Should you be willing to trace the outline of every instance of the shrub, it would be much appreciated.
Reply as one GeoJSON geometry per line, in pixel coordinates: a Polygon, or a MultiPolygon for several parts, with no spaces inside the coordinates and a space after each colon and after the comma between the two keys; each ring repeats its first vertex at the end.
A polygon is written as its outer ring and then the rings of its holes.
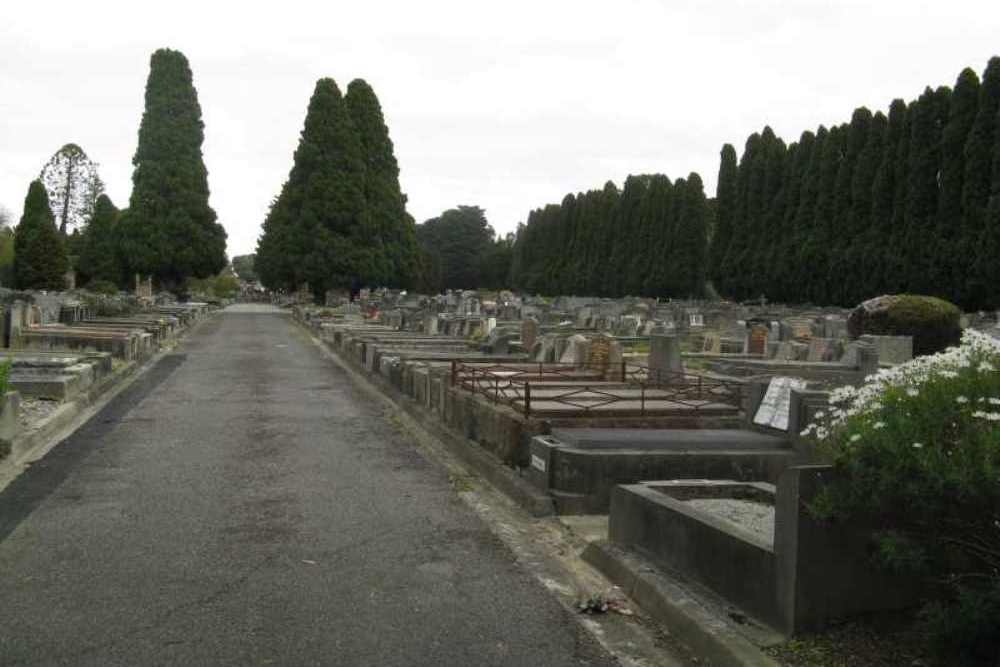
{"type": "Polygon", "coordinates": [[[857,518],[873,526],[874,555],[882,565],[893,570],[921,575],[935,589],[943,592],[944,600],[926,613],[931,639],[958,641],[970,656],[1000,649],[1000,616],[995,615],[1000,599],[1000,437],[1000,341],[970,329],[963,334],[961,346],[939,354],[922,357],[869,377],[861,388],[844,387],[831,393],[830,411],[817,413],[817,423],[810,424],[802,434],[815,438],[819,450],[840,472],[819,494],[810,509],[822,519],[857,518]],[[966,618],[964,635],[947,627],[959,618],[966,618]]]}
{"type": "Polygon", "coordinates": [[[96,294],[99,294],[111,296],[118,294],[119,291],[117,286],[110,281],[104,280],[93,280],[86,285],[87,290],[96,294]]]}
{"type": "Polygon", "coordinates": [[[12,366],[12,361],[8,359],[0,363],[0,398],[2,398],[10,389],[9,377],[12,366]]]}
{"type": "Polygon", "coordinates": [[[848,329],[851,336],[857,338],[866,334],[877,335],[912,336],[914,354],[919,356],[939,352],[958,343],[961,336],[960,318],[962,313],[957,306],[936,297],[904,294],[880,296],[860,304],[848,317],[848,329]]]}

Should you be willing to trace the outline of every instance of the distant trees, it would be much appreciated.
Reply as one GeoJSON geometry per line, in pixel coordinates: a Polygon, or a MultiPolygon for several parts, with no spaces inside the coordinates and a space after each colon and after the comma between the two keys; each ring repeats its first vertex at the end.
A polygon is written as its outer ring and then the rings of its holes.
{"type": "Polygon", "coordinates": [[[98,173],[98,167],[78,145],[71,143],[65,145],[54,154],[43,168],[39,177],[46,189],[56,222],[61,233],[66,236],[71,228],[78,228],[86,224],[93,212],[97,199],[104,191],[104,185],[98,173]]]}
{"type": "Polygon", "coordinates": [[[886,114],[859,107],[847,123],[806,133],[788,147],[768,127],[748,138],[738,165],[732,146],[723,147],[717,192],[718,222],[709,251],[711,273],[715,286],[725,295],[743,300],[764,295],[775,301],[850,305],[880,293],[917,292],[943,297],[968,309],[997,308],[1000,303],[1000,178],[1000,58],[992,58],[981,80],[971,68],[961,71],[954,87],[927,88],[915,101],[894,100],[886,114]]]}
{"type": "Polygon", "coordinates": [[[255,268],[255,262],[256,256],[253,254],[234,256],[231,262],[233,269],[241,280],[252,282],[258,280],[258,277],[255,268]]]}
{"type": "Polygon", "coordinates": [[[412,218],[407,213],[398,180],[398,167],[377,98],[368,84],[358,79],[350,84],[346,99],[333,79],[325,78],[316,83],[289,176],[270,208],[257,246],[256,269],[263,283],[273,289],[295,289],[307,283],[318,301],[329,288],[348,288],[358,284],[406,286],[413,283],[420,267],[412,218]]]}
{"type": "Polygon", "coordinates": [[[145,95],[145,108],[139,130],[138,144],[134,158],[133,188],[128,209],[118,224],[122,239],[122,253],[129,271],[152,275],[159,284],[168,289],[178,289],[189,276],[204,278],[217,274],[226,264],[226,234],[209,203],[208,177],[201,150],[204,137],[204,126],[188,60],[181,52],[161,48],[152,55],[145,95]]]}
{"type": "Polygon", "coordinates": [[[700,176],[693,173],[674,182],[662,174],[628,176],[621,191],[610,181],[601,189],[567,196],[558,204],[550,204],[529,214],[527,224],[519,225],[512,251],[511,282],[514,287],[530,292],[550,294],[583,294],[605,296],[637,295],[671,297],[701,296],[704,291],[708,265],[708,240],[712,211],[705,196],[700,176]]]}
{"type": "Polygon", "coordinates": [[[483,209],[477,206],[460,206],[448,210],[416,227],[416,237],[424,256],[427,275],[421,288],[435,292],[447,289],[475,289],[479,287],[495,287],[505,282],[506,272],[502,267],[509,240],[501,241],[499,249],[494,241],[495,232],[488,223],[483,209]]]}
{"type": "Polygon", "coordinates": [[[25,201],[23,214],[14,234],[14,253],[13,270],[15,287],[19,289],[39,289],[60,290],[65,288],[65,275],[68,270],[68,262],[62,238],[55,224],[45,187],[39,179],[31,183],[25,201]]]}

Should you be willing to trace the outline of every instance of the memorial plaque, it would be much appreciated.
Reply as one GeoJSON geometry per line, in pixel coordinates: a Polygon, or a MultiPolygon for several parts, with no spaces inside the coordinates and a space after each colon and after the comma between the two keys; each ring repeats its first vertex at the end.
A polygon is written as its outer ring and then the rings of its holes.
{"type": "Polygon", "coordinates": [[[783,431],[788,430],[791,393],[792,389],[804,390],[807,386],[806,380],[787,377],[772,377],[764,397],[759,406],[754,418],[754,424],[773,428],[783,431]]]}
{"type": "Polygon", "coordinates": [[[769,330],[767,326],[754,326],[750,329],[748,354],[759,355],[763,356],[767,350],[767,345],[769,330]]]}

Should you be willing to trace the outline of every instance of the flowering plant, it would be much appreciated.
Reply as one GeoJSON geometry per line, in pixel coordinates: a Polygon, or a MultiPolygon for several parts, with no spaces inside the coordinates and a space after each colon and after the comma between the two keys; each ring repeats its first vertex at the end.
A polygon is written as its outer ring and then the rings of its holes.
{"type": "Polygon", "coordinates": [[[863,386],[840,388],[831,393],[828,410],[819,413],[801,434],[815,439],[818,450],[840,473],[822,490],[810,508],[817,517],[834,520],[856,517],[873,526],[877,559],[891,569],[924,575],[932,582],[946,584],[960,605],[967,599],[981,608],[984,600],[1000,601],[1000,368],[1000,341],[974,330],[965,331],[959,346],[888,369],[867,378],[863,386]]]}

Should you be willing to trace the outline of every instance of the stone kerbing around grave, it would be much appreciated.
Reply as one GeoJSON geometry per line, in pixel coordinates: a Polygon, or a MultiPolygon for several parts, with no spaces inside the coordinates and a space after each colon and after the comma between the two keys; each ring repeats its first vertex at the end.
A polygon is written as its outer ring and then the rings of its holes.
{"type": "Polygon", "coordinates": [[[870,532],[865,525],[820,522],[809,514],[808,505],[833,471],[828,465],[794,466],[785,471],[770,502],[774,507],[774,530],[770,537],[685,502],[693,498],[747,497],[766,502],[771,494],[764,485],[728,481],[684,480],[618,486],[612,494],[609,537],[618,546],[638,549],[663,567],[683,573],[724,597],[750,616],[789,635],[822,628],[832,621],[866,613],[911,608],[919,602],[923,590],[914,579],[887,573],[872,563],[868,550],[870,532]]]}

